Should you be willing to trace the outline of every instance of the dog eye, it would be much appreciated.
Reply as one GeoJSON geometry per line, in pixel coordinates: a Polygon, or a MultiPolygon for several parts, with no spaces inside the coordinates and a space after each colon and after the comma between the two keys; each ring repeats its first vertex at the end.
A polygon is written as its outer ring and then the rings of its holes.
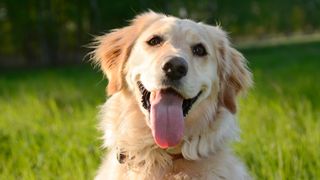
{"type": "Polygon", "coordinates": [[[160,36],[154,36],[149,40],[148,39],[147,44],[151,46],[155,46],[160,44],[164,41],[163,40],[160,36]]]}
{"type": "Polygon", "coordinates": [[[198,44],[197,44],[193,46],[192,47],[192,53],[197,56],[201,57],[207,55],[207,52],[204,46],[200,43],[198,44]]]}

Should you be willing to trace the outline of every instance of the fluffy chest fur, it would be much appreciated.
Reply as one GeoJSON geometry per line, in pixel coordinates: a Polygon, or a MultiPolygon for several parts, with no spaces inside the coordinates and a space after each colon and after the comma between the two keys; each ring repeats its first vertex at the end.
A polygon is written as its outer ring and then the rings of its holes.
{"type": "MultiPolygon", "coordinates": [[[[229,141],[237,138],[238,133],[238,129],[232,114],[223,109],[218,112],[215,120],[203,119],[204,125],[199,125],[203,128],[195,127],[190,131],[183,141],[180,150],[184,158],[180,159],[173,159],[169,152],[156,146],[152,136],[150,130],[144,122],[145,118],[144,114],[139,110],[137,102],[131,97],[129,93],[122,92],[110,98],[101,108],[101,116],[102,120],[100,126],[104,134],[104,146],[108,148],[109,152],[102,167],[101,165],[99,176],[95,179],[242,179],[238,177],[249,178],[242,163],[237,160],[226,146],[229,141]],[[128,156],[124,163],[120,163],[117,157],[121,151],[125,151],[128,156]],[[202,129],[197,132],[196,129],[202,129]],[[235,172],[230,174],[230,171],[235,172]]],[[[197,118],[213,118],[214,116],[208,114],[207,116],[200,116],[197,118]]],[[[202,112],[198,113],[203,115],[202,112]]]]}

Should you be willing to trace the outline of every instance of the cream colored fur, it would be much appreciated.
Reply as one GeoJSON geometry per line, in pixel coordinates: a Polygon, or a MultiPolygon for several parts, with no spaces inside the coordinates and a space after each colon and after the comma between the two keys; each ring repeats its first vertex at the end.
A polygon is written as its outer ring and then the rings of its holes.
{"type": "Polygon", "coordinates": [[[96,61],[102,68],[109,78],[108,93],[111,95],[105,104],[101,107],[100,124],[101,129],[104,134],[103,138],[104,142],[103,147],[109,150],[96,176],[96,180],[115,179],[136,180],[181,179],[249,179],[246,169],[227,146],[232,141],[238,138],[239,129],[235,120],[236,104],[236,96],[241,92],[246,90],[251,85],[251,75],[246,66],[245,60],[241,54],[230,46],[226,34],[220,28],[160,14],[149,12],[139,16],[128,26],[98,38],[96,48],[93,54],[96,61]],[[150,128],[148,113],[141,105],[141,95],[136,86],[137,81],[141,81],[149,91],[164,88],[160,81],[161,77],[160,65],[166,57],[175,55],[183,56],[187,61],[189,66],[188,74],[183,80],[179,93],[186,98],[194,97],[199,91],[203,92],[190,111],[185,120],[185,130],[183,140],[179,146],[170,150],[162,149],[155,144],[150,128]],[[144,44],[147,38],[154,33],[163,35],[169,39],[161,48],[151,49],[144,44]],[[198,42],[203,42],[209,55],[203,58],[194,57],[190,51],[190,45],[198,42]],[[116,158],[120,150],[125,150],[128,156],[124,164],[120,164],[116,158]],[[183,154],[183,159],[177,159],[173,160],[170,151],[175,151],[183,154]]]}

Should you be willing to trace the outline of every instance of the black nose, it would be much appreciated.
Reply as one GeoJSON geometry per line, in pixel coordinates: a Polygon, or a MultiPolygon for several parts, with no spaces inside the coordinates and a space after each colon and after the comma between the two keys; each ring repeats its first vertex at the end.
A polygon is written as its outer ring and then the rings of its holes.
{"type": "Polygon", "coordinates": [[[174,80],[178,80],[185,76],[187,73],[188,69],[188,65],[186,61],[183,58],[179,57],[174,57],[169,60],[170,61],[165,62],[162,66],[162,70],[166,73],[165,74],[169,79],[174,80]]]}

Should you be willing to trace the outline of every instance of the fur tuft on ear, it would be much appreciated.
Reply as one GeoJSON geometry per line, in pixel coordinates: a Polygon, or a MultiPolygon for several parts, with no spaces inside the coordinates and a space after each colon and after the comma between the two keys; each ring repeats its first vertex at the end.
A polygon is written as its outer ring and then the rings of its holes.
{"type": "Polygon", "coordinates": [[[236,96],[241,92],[245,92],[252,84],[252,75],[247,66],[246,60],[243,55],[234,48],[230,47],[229,43],[225,43],[222,47],[219,48],[220,57],[221,57],[220,61],[224,61],[219,64],[225,66],[220,68],[221,72],[219,72],[220,76],[220,83],[219,104],[228,109],[231,113],[235,114],[237,110],[236,101],[236,96]]]}
{"type": "Polygon", "coordinates": [[[117,92],[121,90],[125,85],[124,78],[124,71],[123,73],[124,66],[130,54],[132,48],[136,40],[143,31],[145,29],[154,22],[165,16],[166,15],[159,14],[149,11],[149,12],[142,14],[138,16],[133,20],[131,22],[129,26],[120,29],[116,29],[107,34],[100,36],[96,38],[93,46],[94,50],[91,54],[92,54],[92,58],[96,64],[98,64],[106,75],[109,81],[108,87],[107,89],[108,95],[112,95],[117,92]]]}

